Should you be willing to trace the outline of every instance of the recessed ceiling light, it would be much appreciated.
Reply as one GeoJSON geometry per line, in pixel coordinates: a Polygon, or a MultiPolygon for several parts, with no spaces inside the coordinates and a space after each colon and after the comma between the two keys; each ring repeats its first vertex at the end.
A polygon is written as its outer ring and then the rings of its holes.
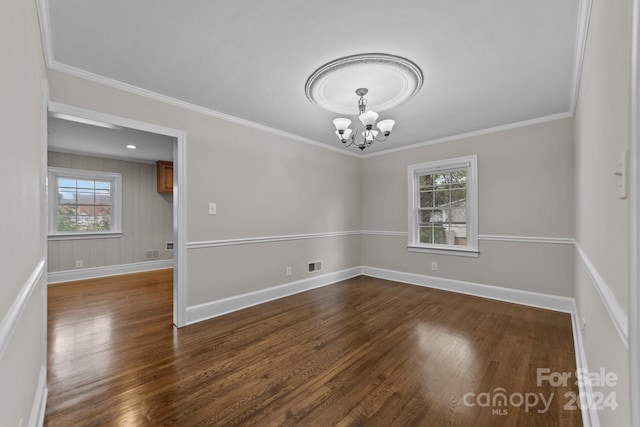
{"type": "Polygon", "coordinates": [[[132,144],[128,144],[127,146],[126,144],[126,148],[133,150],[137,149],[137,146],[132,144]]]}

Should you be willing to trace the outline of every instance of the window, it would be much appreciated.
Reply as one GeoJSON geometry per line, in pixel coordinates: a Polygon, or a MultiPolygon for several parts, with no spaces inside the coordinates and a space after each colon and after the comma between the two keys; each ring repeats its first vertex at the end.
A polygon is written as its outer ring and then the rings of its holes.
{"type": "Polygon", "coordinates": [[[49,214],[49,238],[90,237],[115,237],[121,235],[121,175],[117,173],[111,173],[58,168],[50,167],[48,175],[50,216],[49,214]]]}
{"type": "Polygon", "coordinates": [[[416,252],[439,253],[469,256],[478,256],[477,235],[477,174],[476,169],[477,155],[460,158],[412,165],[408,166],[409,210],[409,239],[408,250],[416,252]]]}

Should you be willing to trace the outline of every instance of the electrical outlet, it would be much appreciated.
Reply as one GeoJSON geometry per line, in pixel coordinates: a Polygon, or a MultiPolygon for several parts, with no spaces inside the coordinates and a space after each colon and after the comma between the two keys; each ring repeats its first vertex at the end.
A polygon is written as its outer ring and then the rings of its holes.
{"type": "Polygon", "coordinates": [[[209,211],[209,215],[216,215],[217,211],[217,207],[216,203],[214,203],[210,202],[208,206],[209,208],[208,213],[209,211]]]}
{"type": "Polygon", "coordinates": [[[431,265],[431,269],[432,271],[436,271],[438,270],[438,266],[437,262],[432,262],[431,265]]]}
{"type": "Polygon", "coordinates": [[[586,330],[587,321],[585,317],[583,317],[581,323],[581,330],[583,334],[586,330]]]}
{"type": "Polygon", "coordinates": [[[78,268],[83,268],[83,260],[76,260],[75,263],[75,267],[78,268]]]}
{"type": "Polygon", "coordinates": [[[286,272],[285,273],[287,277],[293,276],[292,275],[292,268],[291,266],[287,266],[286,268],[286,272]]]}
{"type": "Polygon", "coordinates": [[[165,242],[165,251],[169,251],[173,250],[173,242],[165,242]]]}

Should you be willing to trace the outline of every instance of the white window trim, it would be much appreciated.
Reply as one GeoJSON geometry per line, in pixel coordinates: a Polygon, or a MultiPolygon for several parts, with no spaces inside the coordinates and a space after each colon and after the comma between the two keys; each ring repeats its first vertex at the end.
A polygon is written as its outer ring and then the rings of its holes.
{"type": "Polygon", "coordinates": [[[47,181],[49,210],[48,235],[48,240],[79,239],[106,238],[122,237],[122,178],[120,173],[93,171],[68,168],[48,167],[48,183],[47,181]],[[100,179],[110,180],[114,182],[114,187],[112,191],[113,204],[112,205],[112,226],[110,231],[96,232],[61,232],[57,231],[57,202],[56,196],[58,193],[56,176],[91,179],[91,180],[100,179]]]}
{"type": "Polygon", "coordinates": [[[408,233],[409,239],[407,247],[408,251],[413,252],[441,254],[471,257],[478,257],[479,253],[478,246],[478,208],[477,161],[477,155],[463,157],[417,164],[408,166],[408,222],[409,228],[408,233]],[[419,242],[419,233],[418,229],[419,219],[418,213],[419,199],[417,175],[427,173],[461,168],[468,168],[467,179],[467,246],[441,245],[430,245],[419,242]]]}

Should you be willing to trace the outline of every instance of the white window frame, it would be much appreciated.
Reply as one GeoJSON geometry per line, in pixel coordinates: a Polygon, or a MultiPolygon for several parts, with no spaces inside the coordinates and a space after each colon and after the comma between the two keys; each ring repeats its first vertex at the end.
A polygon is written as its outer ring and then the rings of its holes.
{"type": "Polygon", "coordinates": [[[120,173],[105,172],[55,167],[48,167],[48,197],[49,209],[48,234],[49,240],[75,239],[108,238],[122,237],[122,178],[120,173]],[[100,180],[107,180],[112,182],[112,217],[111,230],[107,231],[84,231],[62,232],[57,230],[57,219],[58,207],[57,198],[58,192],[57,177],[67,177],[77,179],[100,180]]]}
{"type": "Polygon", "coordinates": [[[431,253],[472,257],[478,257],[479,253],[478,246],[478,205],[477,164],[477,155],[435,161],[408,166],[408,222],[409,228],[408,232],[409,240],[407,248],[411,252],[431,253]],[[467,246],[461,246],[438,244],[426,244],[420,242],[419,221],[419,209],[420,205],[419,192],[419,175],[450,170],[454,170],[467,168],[467,246]]]}

